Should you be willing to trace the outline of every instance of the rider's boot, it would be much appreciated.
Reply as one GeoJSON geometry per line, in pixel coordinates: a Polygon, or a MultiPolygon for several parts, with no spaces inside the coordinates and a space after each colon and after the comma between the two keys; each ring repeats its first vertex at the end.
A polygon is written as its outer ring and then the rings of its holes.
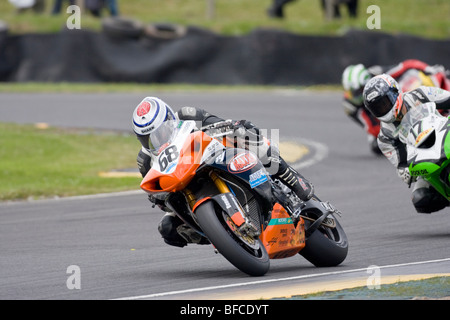
{"type": "Polygon", "coordinates": [[[265,162],[265,167],[275,171],[275,174],[271,173],[271,177],[279,180],[298,196],[302,201],[306,201],[312,198],[314,194],[314,187],[310,182],[294,169],[286,163],[286,161],[279,155],[279,151],[275,148],[270,147],[267,153],[268,155],[268,161],[265,162]],[[276,167],[276,170],[272,169],[276,167]]]}
{"type": "Polygon", "coordinates": [[[280,162],[278,172],[274,176],[294,192],[302,201],[306,201],[312,198],[314,194],[314,188],[312,184],[305,178],[299,173],[285,162],[283,158],[279,157],[280,162]]]}

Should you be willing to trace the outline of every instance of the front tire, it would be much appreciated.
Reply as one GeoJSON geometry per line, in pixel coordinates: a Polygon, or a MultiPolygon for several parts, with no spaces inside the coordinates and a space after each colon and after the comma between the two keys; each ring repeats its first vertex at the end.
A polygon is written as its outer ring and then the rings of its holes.
{"type": "Polygon", "coordinates": [[[197,221],[203,231],[215,248],[231,263],[237,268],[248,275],[255,276],[262,276],[268,272],[270,265],[270,259],[260,239],[254,239],[256,248],[250,246],[242,239],[232,231],[225,221],[225,215],[221,209],[217,209],[212,201],[207,201],[199,206],[195,211],[197,221]]]}

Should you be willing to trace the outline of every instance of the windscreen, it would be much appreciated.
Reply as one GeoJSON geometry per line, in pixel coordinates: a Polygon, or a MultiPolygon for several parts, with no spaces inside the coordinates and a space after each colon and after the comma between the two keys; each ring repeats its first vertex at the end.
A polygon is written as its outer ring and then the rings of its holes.
{"type": "Polygon", "coordinates": [[[155,131],[151,133],[149,139],[150,149],[154,154],[158,155],[162,151],[164,147],[170,144],[173,140],[176,134],[177,125],[179,121],[175,120],[167,120],[162,123],[155,131]]]}

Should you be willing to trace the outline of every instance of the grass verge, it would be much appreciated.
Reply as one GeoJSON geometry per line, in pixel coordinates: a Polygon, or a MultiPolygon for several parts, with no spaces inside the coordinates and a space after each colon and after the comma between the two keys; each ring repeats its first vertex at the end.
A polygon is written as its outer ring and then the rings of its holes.
{"type": "Polygon", "coordinates": [[[42,198],[81,195],[139,189],[140,178],[127,177],[110,179],[100,177],[98,172],[116,169],[136,168],[136,156],[140,146],[138,141],[133,135],[114,132],[86,130],[81,131],[67,130],[52,127],[43,129],[34,126],[0,123],[0,188],[0,201],[34,198],[42,198]]]}
{"type": "Polygon", "coordinates": [[[230,91],[234,92],[245,91],[260,91],[295,90],[332,91],[342,91],[341,85],[325,85],[303,86],[285,86],[241,85],[226,85],[172,84],[153,84],[131,83],[72,83],[62,82],[54,83],[32,82],[8,82],[0,83],[0,93],[93,93],[137,93],[160,92],[205,92],[217,92],[230,91]]]}
{"type": "Polygon", "coordinates": [[[450,299],[450,277],[446,276],[438,276],[427,279],[407,281],[381,285],[379,289],[370,289],[365,286],[349,289],[334,291],[319,292],[317,293],[290,297],[289,300],[404,300],[415,299],[419,300],[424,299],[450,299]]]}
{"type": "MultiPolygon", "coordinates": [[[[298,0],[291,2],[285,6],[285,19],[273,19],[266,14],[273,0],[130,0],[118,0],[119,8],[121,16],[134,18],[144,23],[166,22],[184,25],[194,25],[211,30],[217,33],[228,35],[243,35],[257,28],[274,28],[301,34],[330,35],[340,35],[349,28],[368,30],[367,21],[373,12],[367,12],[369,5],[376,5],[380,8],[381,20],[381,31],[391,33],[402,32],[427,37],[444,39],[450,37],[450,21],[447,16],[450,11],[450,1],[443,0],[359,0],[358,14],[356,18],[349,18],[346,7],[341,5],[341,18],[329,21],[325,19],[320,0],[298,0]],[[214,2],[215,6],[212,15],[208,9],[208,2],[214,2]]],[[[53,1],[47,1],[47,8],[43,14],[36,14],[31,11],[19,14],[8,0],[0,1],[0,19],[5,21],[9,24],[12,33],[49,32],[57,32],[65,25],[70,13],[66,13],[65,9],[58,15],[50,15],[53,1]]],[[[101,30],[100,20],[84,12],[81,19],[81,29],[101,30]]],[[[109,11],[105,10],[102,16],[109,16],[109,11]]]]}

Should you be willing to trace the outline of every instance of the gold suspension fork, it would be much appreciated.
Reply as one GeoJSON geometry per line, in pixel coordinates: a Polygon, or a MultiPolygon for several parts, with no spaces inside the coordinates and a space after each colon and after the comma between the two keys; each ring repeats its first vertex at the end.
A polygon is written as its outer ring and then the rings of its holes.
{"type": "Polygon", "coordinates": [[[191,209],[192,210],[194,206],[197,201],[196,197],[195,196],[190,189],[185,188],[182,192],[183,192],[186,198],[191,209]]]}
{"type": "Polygon", "coordinates": [[[216,186],[221,193],[229,193],[231,192],[227,185],[226,184],[215,172],[211,171],[210,176],[216,186]]]}
{"type": "MultiPolygon", "coordinates": [[[[258,230],[245,216],[245,212],[242,207],[238,201],[238,205],[240,209],[241,213],[237,215],[237,213],[230,217],[227,217],[227,223],[233,231],[236,234],[243,239],[248,243],[254,245],[256,240],[259,236],[258,230]]],[[[221,193],[231,193],[231,192],[227,185],[215,172],[211,171],[210,176],[216,186],[221,193]]]]}
{"type": "MultiPolygon", "coordinates": [[[[220,192],[221,193],[229,193],[231,192],[227,185],[226,184],[216,173],[212,172],[211,171],[210,176],[216,186],[220,192]]],[[[183,191],[183,192],[186,198],[191,209],[192,209],[197,201],[196,197],[195,196],[190,189],[186,188],[183,191]]]]}

